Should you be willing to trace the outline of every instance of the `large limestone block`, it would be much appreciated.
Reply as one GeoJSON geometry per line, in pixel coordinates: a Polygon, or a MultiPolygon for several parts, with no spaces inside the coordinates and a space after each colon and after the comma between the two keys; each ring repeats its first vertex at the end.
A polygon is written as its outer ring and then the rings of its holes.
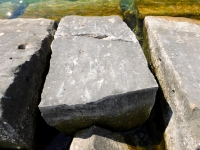
{"type": "Polygon", "coordinates": [[[71,144],[70,149],[71,150],[95,150],[130,150],[131,146],[125,143],[125,137],[117,133],[112,132],[108,130],[95,126],[91,126],[91,127],[77,132],[71,144]]]}
{"type": "Polygon", "coordinates": [[[67,134],[71,134],[80,129],[90,126],[94,124],[111,128],[114,130],[128,130],[134,127],[141,125],[148,117],[155,100],[155,96],[157,89],[157,84],[153,76],[148,69],[146,61],[140,46],[133,33],[122,20],[119,16],[101,17],[92,17],[68,16],[61,20],[52,45],[52,58],[50,64],[50,69],[44,87],[42,95],[42,100],[39,107],[43,117],[48,124],[67,134]]]}
{"type": "Polygon", "coordinates": [[[0,20],[0,67],[0,135],[0,148],[25,149],[32,149],[34,140],[35,125],[36,109],[39,102],[42,85],[44,77],[44,73],[47,65],[48,64],[47,59],[51,53],[50,44],[53,38],[54,28],[53,30],[54,22],[46,19],[14,19],[12,20],[0,20]]]}
{"type": "Polygon", "coordinates": [[[200,123],[200,100],[199,102],[200,95],[199,93],[200,89],[200,79],[199,81],[200,73],[200,65],[199,67],[200,59],[200,21],[189,19],[184,18],[162,17],[150,17],[145,17],[145,25],[147,37],[144,44],[145,53],[158,79],[164,93],[164,95],[171,108],[163,115],[167,118],[169,118],[169,122],[165,122],[166,126],[168,123],[168,125],[165,131],[165,137],[167,149],[172,150],[178,149],[187,150],[191,150],[198,149],[200,137],[200,131],[199,127],[200,123]]]}

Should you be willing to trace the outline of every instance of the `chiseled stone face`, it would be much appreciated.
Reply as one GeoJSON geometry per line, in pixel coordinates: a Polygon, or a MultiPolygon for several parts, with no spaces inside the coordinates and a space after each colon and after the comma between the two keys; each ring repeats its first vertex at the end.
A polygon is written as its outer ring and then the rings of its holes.
{"type": "Polygon", "coordinates": [[[200,111],[199,113],[200,105],[199,96],[200,86],[200,82],[199,78],[200,74],[200,69],[199,65],[200,61],[200,21],[184,18],[162,17],[154,17],[150,16],[145,18],[145,28],[147,37],[144,42],[145,52],[149,62],[153,68],[164,93],[164,95],[170,107],[166,113],[166,110],[164,114],[168,119],[166,123],[165,137],[167,149],[174,149],[191,150],[198,149],[200,145],[199,141],[200,137],[199,131],[200,117],[200,111]]]}
{"type": "Polygon", "coordinates": [[[47,59],[51,53],[50,44],[53,39],[54,25],[54,21],[46,19],[14,19],[12,20],[0,20],[0,149],[4,148],[17,149],[32,149],[34,140],[36,111],[38,103],[39,103],[41,90],[44,77],[44,73],[48,64],[47,59]]]}
{"type": "Polygon", "coordinates": [[[52,45],[52,58],[50,64],[50,69],[44,87],[42,95],[42,100],[39,107],[46,122],[50,125],[67,134],[71,134],[78,130],[95,124],[101,126],[105,126],[119,131],[128,130],[142,124],[148,117],[155,100],[157,88],[157,84],[153,76],[148,69],[146,61],[141,48],[134,35],[124,22],[118,16],[102,17],[92,17],[68,16],[61,20],[52,45]]]}

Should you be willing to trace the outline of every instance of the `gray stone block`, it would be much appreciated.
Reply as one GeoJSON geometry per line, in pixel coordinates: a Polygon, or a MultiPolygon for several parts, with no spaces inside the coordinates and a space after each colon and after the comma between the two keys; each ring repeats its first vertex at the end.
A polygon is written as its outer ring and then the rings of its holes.
{"type": "Polygon", "coordinates": [[[12,20],[0,20],[0,66],[1,64],[0,71],[0,148],[21,149],[32,149],[33,147],[35,128],[36,111],[38,103],[39,103],[41,90],[44,77],[45,70],[48,65],[47,59],[51,53],[50,43],[53,39],[53,34],[55,31],[54,27],[53,29],[54,23],[52,20],[42,19],[14,19],[12,20]]]}
{"type": "Polygon", "coordinates": [[[42,95],[42,100],[39,107],[43,117],[48,124],[67,134],[72,134],[78,130],[95,124],[101,126],[111,128],[120,131],[128,130],[132,128],[140,126],[148,117],[155,100],[157,88],[157,84],[153,76],[148,69],[146,61],[141,48],[134,35],[124,22],[118,16],[102,17],[90,17],[70,16],[62,19],[60,23],[54,40],[52,44],[52,57],[50,65],[50,70],[45,83],[42,95]]]}
{"type": "Polygon", "coordinates": [[[156,75],[162,88],[165,97],[170,107],[164,115],[166,119],[164,120],[169,120],[169,122],[165,122],[166,126],[165,134],[165,138],[167,149],[172,150],[178,149],[187,150],[191,150],[198,149],[200,145],[199,141],[200,139],[200,131],[199,127],[200,123],[200,100],[199,102],[200,94],[199,95],[200,87],[200,69],[199,65],[200,61],[200,21],[189,19],[184,18],[162,17],[152,17],[150,16],[145,18],[145,25],[147,37],[144,42],[145,52],[150,64],[151,64],[156,75]]]}
{"type": "Polygon", "coordinates": [[[112,132],[108,130],[95,126],[91,126],[90,128],[79,131],[76,133],[74,138],[71,144],[70,149],[71,150],[80,150],[78,149],[85,150],[129,150],[131,146],[125,143],[125,140],[123,136],[117,133],[112,132]]]}

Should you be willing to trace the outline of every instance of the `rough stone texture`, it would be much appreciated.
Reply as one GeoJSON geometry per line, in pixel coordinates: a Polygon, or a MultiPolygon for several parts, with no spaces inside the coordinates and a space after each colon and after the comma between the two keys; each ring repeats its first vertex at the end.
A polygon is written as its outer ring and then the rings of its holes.
{"type": "Polygon", "coordinates": [[[21,148],[26,149],[32,149],[34,140],[36,109],[39,102],[42,85],[44,77],[44,72],[48,64],[47,59],[51,52],[50,44],[53,39],[54,29],[53,30],[54,22],[46,19],[14,19],[12,20],[0,20],[0,67],[0,135],[0,148],[8,148],[17,149],[21,148]]]}
{"type": "Polygon", "coordinates": [[[127,132],[113,132],[106,129],[95,126],[92,126],[88,128],[77,132],[76,132],[75,136],[71,144],[70,149],[71,150],[80,150],[78,149],[85,150],[164,150],[164,142],[158,143],[153,140],[155,140],[154,138],[156,137],[152,137],[152,133],[149,133],[149,132],[145,126],[143,126],[140,128],[127,132]]]}
{"type": "Polygon", "coordinates": [[[70,150],[95,150],[129,150],[129,145],[125,143],[124,137],[121,135],[102,128],[95,126],[93,126],[89,128],[84,130],[79,131],[76,133],[74,138],[70,147],[70,150]]]}
{"type": "Polygon", "coordinates": [[[149,62],[152,66],[162,88],[165,97],[171,108],[167,108],[168,110],[165,115],[166,120],[170,120],[164,124],[168,125],[165,131],[165,137],[167,149],[172,150],[178,149],[187,150],[191,150],[198,149],[200,145],[199,141],[200,137],[200,131],[199,127],[200,121],[200,102],[199,100],[200,82],[199,78],[200,74],[200,69],[199,65],[200,61],[200,51],[199,47],[200,43],[200,21],[189,19],[184,18],[162,17],[145,17],[145,25],[147,37],[144,44],[145,53],[147,57],[149,62]]]}
{"type": "Polygon", "coordinates": [[[67,134],[71,134],[78,130],[95,124],[101,126],[111,128],[114,130],[127,130],[140,125],[147,119],[154,103],[157,89],[157,84],[153,76],[150,72],[140,46],[131,30],[126,25],[119,16],[101,17],[92,17],[70,16],[62,19],[60,23],[51,47],[53,52],[50,66],[50,70],[46,80],[42,96],[42,100],[39,106],[42,115],[48,124],[67,134]]]}

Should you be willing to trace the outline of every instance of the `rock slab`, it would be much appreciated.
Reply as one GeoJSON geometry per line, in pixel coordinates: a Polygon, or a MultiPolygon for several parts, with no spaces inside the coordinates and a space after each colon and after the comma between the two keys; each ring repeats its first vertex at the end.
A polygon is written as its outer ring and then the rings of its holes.
{"type": "Polygon", "coordinates": [[[56,32],[55,39],[52,44],[52,58],[50,64],[50,69],[44,87],[42,95],[42,100],[39,107],[43,117],[49,125],[53,126],[65,134],[72,134],[81,129],[94,125],[110,128],[120,131],[128,130],[132,128],[140,126],[148,117],[155,100],[157,88],[157,84],[153,76],[148,69],[144,55],[140,46],[133,33],[122,20],[119,16],[99,17],[68,16],[62,19],[56,32]]]}
{"type": "Polygon", "coordinates": [[[38,103],[39,103],[41,90],[44,77],[44,73],[48,64],[47,60],[51,52],[50,44],[53,39],[53,35],[55,31],[54,27],[54,23],[52,20],[42,19],[14,19],[12,20],[0,20],[0,67],[0,135],[0,148],[21,149],[32,149],[34,140],[36,111],[38,103]]]}
{"type": "Polygon", "coordinates": [[[200,129],[199,130],[200,118],[200,100],[199,102],[200,94],[199,95],[200,87],[200,82],[199,78],[200,74],[200,51],[199,47],[200,43],[200,21],[189,19],[184,18],[162,17],[152,17],[150,16],[145,18],[145,28],[147,37],[145,40],[144,45],[145,53],[158,79],[164,93],[165,98],[169,104],[171,111],[167,111],[164,115],[169,118],[169,122],[165,122],[166,126],[165,134],[165,138],[167,149],[172,150],[176,149],[189,150],[199,149],[200,129]]]}
{"type": "Polygon", "coordinates": [[[112,132],[108,130],[95,126],[91,126],[91,127],[77,132],[71,144],[70,149],[71,150],[80,150],[78,149],[85,150],[124,150],[129,150],[129,145],[125,143],[125,140],[123,136],[117,133],[112,132]]]}

